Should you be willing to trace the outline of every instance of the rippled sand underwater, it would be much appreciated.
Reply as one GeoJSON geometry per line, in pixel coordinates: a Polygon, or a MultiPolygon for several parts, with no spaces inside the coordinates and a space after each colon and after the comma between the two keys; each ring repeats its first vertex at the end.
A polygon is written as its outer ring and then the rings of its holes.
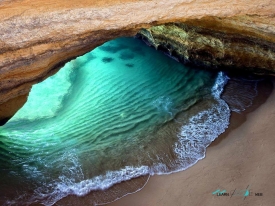
{"type": "Polygon", "coordinates": [[[106,189],[117,183],[144,175],[165,174],[183,170],[191,166],[204,157],[206,147],[228,127],[231,110],[240,111],[245,106],[232,103],[230,107],[220,96],[229,78],[222,72],[212,72],[186,67],[152,48],[145,45],[142,41],[132,38],[120,38],[108,42],[88,53],[66,64],[57,74],[38,84],[33,87],[26,105],[4,126],[0,128],[0,181],[0,203],[11,205],[38,203],[50,205],[69,195],[83,196],[92,191],[106,189]]]}

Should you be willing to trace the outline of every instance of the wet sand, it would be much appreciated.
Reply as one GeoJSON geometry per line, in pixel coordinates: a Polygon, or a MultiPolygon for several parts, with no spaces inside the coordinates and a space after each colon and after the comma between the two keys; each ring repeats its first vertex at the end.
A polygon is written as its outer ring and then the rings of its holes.
{"type": "MultiPolygon", "coordinates": [[[[275,197],[274,193],[275,181],[275,160],[274,162],[275,150],[275,91],[273,90],[267,101],[254,111],[244,116],[235,113],[231,119],[231,128],[208,148],[207,147],[206,157],[190,168],[182,172],[176,173],[169,175],[155,176],[151,177],[146,186],[141,191],[125,197],[108,205],[111,206],[142,206],[191,205],[236,205],[240,206],[249,205],[263,205],[265,206],[274,205],[275,197]],[[211,194],[218,189],[222,190],[226,190],[229,196],[219,196],[211,194]],[[249,196],[245,197],[246,187],[250,191],[249,196]],[[241,122],[242,124],[238,127],[241,122]]],[[[254,110],[253,106],[250,110],[254,110]]],[[[273,80],[273,87],[275,82],[273,80]]]]}

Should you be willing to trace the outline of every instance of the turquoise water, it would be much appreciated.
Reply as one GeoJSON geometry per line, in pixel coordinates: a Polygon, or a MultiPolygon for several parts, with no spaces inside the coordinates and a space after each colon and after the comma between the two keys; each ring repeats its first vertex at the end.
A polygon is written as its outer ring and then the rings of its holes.
{"type": "Polygon", "coordinates": [[[132,38],[120,38],[109,42],[82,56],[66,64],[57,74],[38,84],[33,87],[26,105],[4,126],[0,128],[0,161],[1,165],[0,176],[0,187],[7,189],[1,191],[0,198],[4,205],[12,205],[38,203],[50,205],[70,194],[81,196],[85,195],[94,190],[106,189],[117,183],[147,174],[165,174],[183,170],[191,166],[204,157],[206,147],[227,128],[229,123],[230,109],[220,96],[227,79],[223,73],[216,73],[188,68],[152,48],[148,47],[139,40],[132,38]]]}

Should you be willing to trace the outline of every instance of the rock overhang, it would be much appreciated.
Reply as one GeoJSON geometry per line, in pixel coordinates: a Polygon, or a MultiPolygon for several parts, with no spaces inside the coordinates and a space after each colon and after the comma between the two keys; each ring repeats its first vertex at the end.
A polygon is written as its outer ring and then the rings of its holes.
{"type": "MultiPolygon", "coordinates": [[[[265,59],[263,68],[253,65],[248,68],[256,69],[260,73],[274,73],[274,60],[273,56],[275,39],[275,3],[267,0],[237,0],[228,2],[203,0],[195,1],[190,0],[152,1],[123,0],[117,1],[98,1],[94,2],[82,0],[70,3],[62,1],[50,0],[46,2],[41,0],[32,2],[26,0],[14,1],[2,1],[0,8],[0,84],[0,118],[4,122],[12,116],[25,102],[32,85],[41,81],[53,74],[67,62],[89,51],[107,41],[122,36],[134,36],[140,29],[170,23],[184,25],[189,33],[193,30],[202,35],[197,39],[199,43],[192,45],[192,49],[183,56],[186,60],[212,67],[224,62],[221,47],[217,46],[217,51],[212,45],[222,45],[223,41],[216,36],[220,34],[235,37],[242,37],[239,43],[234,38],[234,46],[249,51],[253,50],[253,60],[259,56],[265,59]],[[204,52],[203,48],[211,48],[211,52],[204,52]],[[196,61],[196,56],[203,57],[201,61],[196,61]],[[253,43],[254,47],[245,47],[253,43]],[[207,34],[199,31],[208,30],[207,34]],[[211,61],[211,55],[216,62],[211,61]]],[[[241,68],[237,60],[233,58],[234,62],[229,66],[241,68]]],[[[249,63],[249,58],[239,58],[239,62],[245,61],[249,63]]],[[[229,63],[233,60],[227,57],[229,63]]],[[[250,55],[251,51],[246,53],[250,55]]],[[[261,61],[253,61],[256,63],[261,61]]]]}

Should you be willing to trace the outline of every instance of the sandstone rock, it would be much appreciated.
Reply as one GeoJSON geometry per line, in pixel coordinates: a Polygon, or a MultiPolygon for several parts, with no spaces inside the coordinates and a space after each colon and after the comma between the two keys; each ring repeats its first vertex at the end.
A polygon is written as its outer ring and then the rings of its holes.
{"type": "MultiPolygon", "coordinates": [[[[274,20],[275,2],[268,0],[232,0],[228,1],[192,0],[145,0],[101,0],[97,1],[79,0],[75,2],[56,0],[45,1],[41,0],[34,1],[24,0],[5,0],[0,2],[0,115],[0,119],[8,119],[23,103],[17,104],[19,96],[26,96],[30,90],[32,85],[43,80],[54,73],[68,61],[89,51],[108,40],[121,36],[133,36],[140,28],[148,28],[152,25],[158,25],[170,22],[184,22],[188,20],[190,26],[194,25],[198,28],[206,26],[212,31],[220,32],[220,26],[225,34],[242,34],[242,39],[249,38],[254,38],[257,46],[260,41],[272,45],[268,50],[273,52],[275,18],[274,20]],[[199,19],[214,16],[217,24],[206,25],[207,21],[199,21],[199,19]],[[12,112],[5,105],[12,104],[14,108],[19,107],[12,112]]],[[[266,58],[266,65],[273,65],[272,54],[266,58]]],[[[264,51],[265,45],[260,52],[262,56],[267,55],[264,51]]]]}

